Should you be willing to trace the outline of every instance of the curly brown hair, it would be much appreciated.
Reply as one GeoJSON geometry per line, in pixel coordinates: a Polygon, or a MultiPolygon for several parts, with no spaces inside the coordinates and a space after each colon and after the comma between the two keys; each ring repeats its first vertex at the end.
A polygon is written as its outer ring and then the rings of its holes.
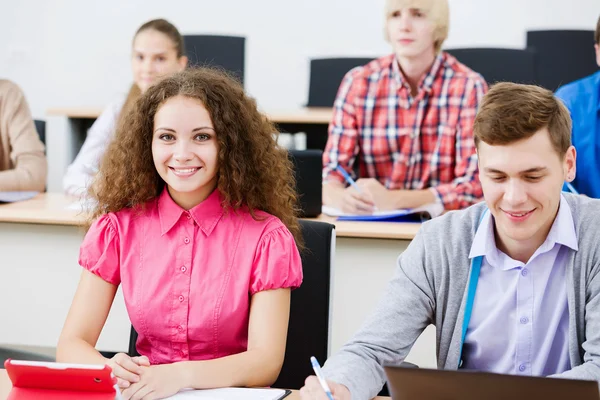
{"type": "Polygon", "coordinates": [[[160,106],[168,99],[177,96],[184,96],[199,100],[209,112],[216,134],[218,145],[218,180],[217,187],[223,198],[223,206],[226,211],[247,207],[253,218],[258,219],[255,210],[261,210],[279,218],[292,233],[299,249],[304,248],[297,216],[299,212],[292,164],[287,155],[287,151],[279,147],[273,135],[276,131],[274,126],[257,108],[255,100],[247,96],[239,82],[224,72],[213,68],[192,68],[168,77],[151,87],[139,99],[120,125],[101,162],[99,171],[90,189],[90,196],[98,202],[90,217],[90,223],[100,215],[128,208],[143,208],[145,203],[157,197],[163,190],[165,183],[155,169],[152,152],[152,141],[155,115],[160,106]]]}
{"type": "Polygon", "coordinates": [[[600,45],[600,16],[599,18],[596,25],[595,36],[595,43],[599,45],[600,45]]]}

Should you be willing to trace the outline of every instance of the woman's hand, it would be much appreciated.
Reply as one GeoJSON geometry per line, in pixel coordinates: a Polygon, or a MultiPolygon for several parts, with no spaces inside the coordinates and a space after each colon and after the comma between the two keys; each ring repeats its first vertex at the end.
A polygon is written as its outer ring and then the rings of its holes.
{"type": "Polygon", "coordinates": [[[171,364],[155,365],[147,367],[142,367],[142,371],[139,382],[131,384],[132,385],[122,391],[122,396],[124,400],[153,400],[162,399],[173,395],[180,391],[183,387],[182,373],[180,372],[178,363],[171,364]]]}
{"type": "Polygon", "coordinates": [[[143,371],[141,367],[150,367],[149,359],[146,356],[132,357],[124,353],[119,353],[106,362],[107,365],[111,367],[113,375],[117,378],[117,384],[121,389],[130,387],[132,384],[140,381],[140,377],[143,371]]]}

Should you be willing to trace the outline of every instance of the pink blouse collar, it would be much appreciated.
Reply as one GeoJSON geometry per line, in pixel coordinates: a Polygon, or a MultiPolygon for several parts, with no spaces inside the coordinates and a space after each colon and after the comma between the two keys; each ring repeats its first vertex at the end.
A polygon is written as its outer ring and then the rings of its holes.
{"type": "Polygon", "coordinates": [[[180,219],[182,214],[188,214],[197,224],[208,237],[222,216],[224,211],[221,204],[222,198],[217,188],[202,202],[188,211],[179,206],[171,197],[166,186],[158,199],[158,212],[160,220],[161,231],[161,235],[166,234],[180,219]]]}

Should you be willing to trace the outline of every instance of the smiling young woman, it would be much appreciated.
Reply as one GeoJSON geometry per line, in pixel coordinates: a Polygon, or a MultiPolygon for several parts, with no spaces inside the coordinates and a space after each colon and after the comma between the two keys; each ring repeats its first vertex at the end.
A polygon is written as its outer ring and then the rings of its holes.
{"type": "Polygon", "coordinates": [[[255,102],[246,95],[238,82],[219,72],[208,69],[194,69],[173,75],[152,86],[141,97],[121,125],[102,162],[91,192],[97,203],[88,232],[81,247],[79,262],[84,270],[57,348],[57,359],[66,362],[107,363],[112,367],[126,398],[164,398],[185,387],[204,388],[231,386],[268,386],[275,381],[281,368],[285,351],[291,291],[302,283],[302,267],[298,248],[302,248],[292,167],[285,151],[278,147],[272,135],[274,127],[257,109],[255,102]],[[132,358],[122,353],[107,361],[94,348],[109,311],[118,285],[122,287],[125,302],[133,325],[138,333],[137,350],[143,356],[132,358]]]}

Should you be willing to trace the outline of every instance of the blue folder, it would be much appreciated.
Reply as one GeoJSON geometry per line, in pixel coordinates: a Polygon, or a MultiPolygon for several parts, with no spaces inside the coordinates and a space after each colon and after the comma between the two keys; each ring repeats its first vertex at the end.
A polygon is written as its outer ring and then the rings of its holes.
{"type": "Polygon", "coordinates": [[[390,214],[380,215],[376,214],[370,215],[342,215],[337,218],[338,221],[369,221],[392,222],[405,222],[420,223],[425,221],[431,219],[431,215],[426,212],[411,212],[406,209],[407,213],[390,214]]]}

